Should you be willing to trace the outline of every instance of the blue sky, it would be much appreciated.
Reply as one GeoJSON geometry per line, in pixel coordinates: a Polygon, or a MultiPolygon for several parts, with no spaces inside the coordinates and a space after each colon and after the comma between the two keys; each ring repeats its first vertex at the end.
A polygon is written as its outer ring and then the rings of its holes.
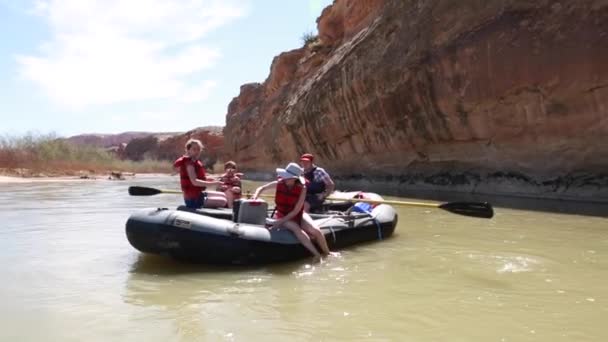
{"type": "Polygon", "coordinates": [[[83,133],[116,133],[126,131],[183,131],[206,125],[224,125],[227,105],[238,94],[241,83],[263,82],[267,76],[272,58],[281,52],[300,47],[302,34],[316,31],[316,19],[331,0],[0,0],[0,134],[18,135],[30,131],[44,133],[53,132],[65,136],[83,133]]]}

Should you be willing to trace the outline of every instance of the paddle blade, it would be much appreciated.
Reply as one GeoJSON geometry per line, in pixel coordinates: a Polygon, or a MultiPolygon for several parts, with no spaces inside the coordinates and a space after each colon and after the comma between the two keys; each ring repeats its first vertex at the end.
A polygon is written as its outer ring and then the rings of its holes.
{"type": "Polygon", "coordinates": [[[493,208],[490,203],[484,202],[449,202],[440,205],[439,208],[440,208],[453,213],[462,215],[483,218],[492,218],[494,214],[493,208]]]}
{"type": "Polygon", "coordinates": [[[129,195],[134,196],[150,196],[162,193],[162,191],[158,189],[146,187],[136,186],[132,186],[128,188],[129,195]]]}

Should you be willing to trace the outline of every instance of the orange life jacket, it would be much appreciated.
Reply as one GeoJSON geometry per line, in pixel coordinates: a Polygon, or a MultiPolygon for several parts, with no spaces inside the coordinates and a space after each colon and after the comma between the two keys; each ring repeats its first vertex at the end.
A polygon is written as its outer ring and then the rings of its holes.
{"type": "MultiPolygon", "coordinates": [[[[300,195],[304,189],[304,187],[300,182],[296,182],[294,186],[290,190],[283,181],[278,181],[276,189],[275,200],[277,215],[279,218],[287,215],[294,210],[297,203],[299,199],[300,195]]],[[[300,222],[303,214],[304,207],[303,205],[298,214],[292,219],[297,222],[300,222]]]]}
{"type": "Polygon", "coordinates": [[[194,199],[200,197],[200,195],[206,188],[193,185],[188,175],[187,170],[187,165],[193,165],[197,179],[205,180],[206,178],[205,168],[200,160],[193,161],[190,157],[186,156],[182,156],[174,162],[174,167],[178,167],[180,170],[180,180],[181,188],[184,194],[184,198],[189,199],[194,199]]]}

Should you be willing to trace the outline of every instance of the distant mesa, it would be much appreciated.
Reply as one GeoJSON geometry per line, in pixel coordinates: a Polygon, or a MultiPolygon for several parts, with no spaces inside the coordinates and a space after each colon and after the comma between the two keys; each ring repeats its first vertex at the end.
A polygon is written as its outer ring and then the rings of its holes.
{"type": "MultiPolygon", "coordinates": [[[[102,148],[122,159],[137,161],[141,161],[147,159],[165,160],[169,161],[174,159],[183,154],[184,146],[188,139],[193,138],[201,140],[206,147],[203,153],[203,159],[209,168],[213,165],[223,151],[224,142],[223,131],[223,127],[219,126],[202,126],[186,132],[127,132],[116,134],[81,134],[64,139],[72,144],[92,146],[102,148]]],[[[114,179],[120,178],[110,175],[114,179]]]]}
{"type": "Polygon", "coordinates": [[[111,149],[116,148],[122,144],[127,144],[132,140],[138,138],[142,138],[150,136],[154,136],[162,140],[167,137],[182,134],[184,132],[122,132],[124,133],[112,134],[84,134],[72,136],[66,139],[68,142],[80,145],[86,145],[111,149]]]}

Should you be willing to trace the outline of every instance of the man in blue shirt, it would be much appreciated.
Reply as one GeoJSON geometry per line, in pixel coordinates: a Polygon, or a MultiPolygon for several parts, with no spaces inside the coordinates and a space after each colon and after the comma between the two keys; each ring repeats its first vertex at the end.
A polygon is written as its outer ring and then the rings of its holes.
{"type": "Polygon", "coordinates": [[[320,209],[325,200],[335,189],[335,184],[328,173],[323,168],[319,167],[314,164],[314,155],[305,152],[300,159],[300,163],[304,170],[304,176],[308,182],[307,183],[307,192],[304,207],[305,212],[314,211],[320,209]]]}

